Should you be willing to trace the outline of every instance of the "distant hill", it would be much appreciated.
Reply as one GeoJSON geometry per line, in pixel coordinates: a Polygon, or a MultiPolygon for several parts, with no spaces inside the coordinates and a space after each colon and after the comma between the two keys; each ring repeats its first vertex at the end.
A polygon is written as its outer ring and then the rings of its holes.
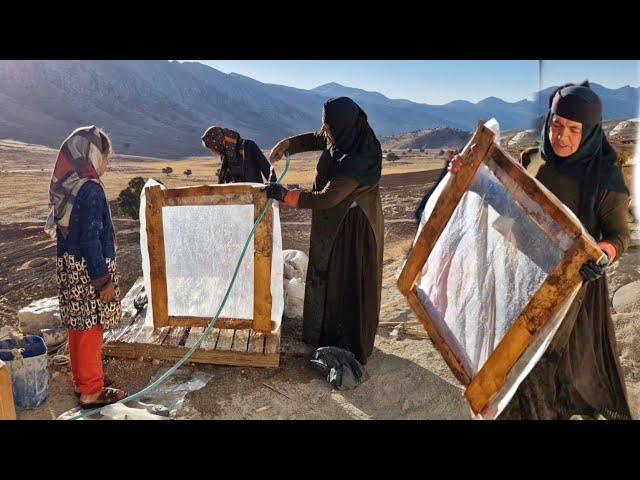
{"type": "MultiPolygon", "coordinates": [[[[94,124],[103,127],[112,135],[116,151],[123,154],[145,155],[169,158],[205,154],[199,138],[208,126],[217,123],[239,131],[244,137],[253,139],[263,148],[268,149],[281,138],[319,128],[323,103],[332,96],[349,95],[365,110],[376,135],[386,137],[421,130],[433,130],[439,127],[472,131],[478,120],[496,117],[504,130],[522,130],[530,128],[538,110],[535,102],[524,100],[512,103],[493,97],[475,103],[459,100],[443,105],[428,105],[401,99],[390,99],[382,94],[330,83],[308,90],[263,83],[235,73],[227,74],[197,62],[153,61],[12,61],[0,61],[0,137],[57,148],[70,131],[81,125],[94,124]]],[[[637,116],[638,88],[626,87],[612,91],[594,84],[594,88],[602,97],[607,118],[631,118],[637,116]]]]}
{"type": "Polygon", "coordinates": [[[380,140],[384,149],[434,149],[443,148],[458,149],[463,148],[471,137],[471,132],[454,129],[446,127],[436,128],[411,132],[380,140]]]}

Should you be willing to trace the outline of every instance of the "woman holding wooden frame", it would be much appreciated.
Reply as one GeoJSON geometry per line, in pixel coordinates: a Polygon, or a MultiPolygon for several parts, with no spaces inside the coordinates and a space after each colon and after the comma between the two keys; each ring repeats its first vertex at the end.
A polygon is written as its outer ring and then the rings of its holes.
{"type": "MultiPolygon", "coordinates": [[[[587,262],[580,271],[586,283],[562,323],[546,353],[519,387],[512,400],[499,418],[504,419],[567,419],[576,414],[597,417],[631,419],[623,376],[617,355],[616,341],[609,305],[609,294],[604,265],[587,262]]],[[[602,129],[602,103],[586,82],[581,85],[565,85],[554,92],[549,101],[549,109],[544,126],[542,147],[526,150],[522,155],[523,166],[574,212],[608,257],[608,265],[616,261],[628,246],[630,233],[626,217],[630,196],[616,161],[616,153],[609,144],[602,129]]],[[[450,171],[456,175],[465,166],[457,155],[450,164],[450,171]]]]}

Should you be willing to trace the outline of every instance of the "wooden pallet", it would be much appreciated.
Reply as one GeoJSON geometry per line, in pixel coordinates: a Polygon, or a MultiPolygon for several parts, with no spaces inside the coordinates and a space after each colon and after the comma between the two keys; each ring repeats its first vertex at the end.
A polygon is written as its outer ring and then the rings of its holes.
{"type": "MultiPolygon", "coordinates": [[[[143,287],[142,279],[138,279],[122,302],[123,318],[119,328],[105,332],[104,338],[103,353],[108,356],[130,358],[145,358],[163,360],[179,360],[193,346],[205,329],[201,327],[165,327],[154,329],[152,325],[145,325],[146,309],[138,313],[133,305],[133,300],[143,287]]],[[[281,328],[270,334],[255,332],[251,329],[216,329],[211,330],[208,336],[190,358],[190,362],[222,365],[268,367],[275,368],[279,367],[281,328]]]]}

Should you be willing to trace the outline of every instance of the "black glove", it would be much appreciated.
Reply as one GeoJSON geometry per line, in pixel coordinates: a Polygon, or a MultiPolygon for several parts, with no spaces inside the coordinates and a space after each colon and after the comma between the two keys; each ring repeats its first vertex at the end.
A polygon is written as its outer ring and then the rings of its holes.
{"type": "Polygon", "coordinates": [[[609,264],[609,258],[607,253],[605,251],[605,258],[598,264],[593,261],[586,262],[580,269],[580,273],[586,282],[590,282],[596,280],[604,275],[606,269],[609,264]]]}
{"type": "Polygon", "coordinates": [[[276,183],[270,183],[265,185],[261,190],[266,192],[267,198],[276,200],[284,203],[284,198],[288,190],[280,184],[276,183]]]}
{"type": "Polygon", "coordinates": [[[351,389],[356,387],[366,379],[366,372],[362,366],[357,360],[352,352],[336,347],[323,347],[318,349],[313,353],[310,361],[312,366],[326,374],[326,380],[332,385],[339,390],[351,389]]]}

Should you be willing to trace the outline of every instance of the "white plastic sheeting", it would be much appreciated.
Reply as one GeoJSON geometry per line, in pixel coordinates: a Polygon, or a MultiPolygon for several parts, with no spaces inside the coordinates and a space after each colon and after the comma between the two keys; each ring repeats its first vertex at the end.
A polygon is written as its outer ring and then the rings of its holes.
{"type": "MultiPolygon", "coordinates": [[[[479,168],[469,189],[463,196],[435,245],[416,285],[418,297],[448,344],[454,351],[471,377],[476,375],[516,319],[564,255],[571,243],[561,235],[555,235],[555,240],[549,237],[538,223],[559,231],[560,227],[540,209],[536,209],[537,217],[535,221],[526,213],[510,192],[520,188],[516,183],[509,183],[509,191],[483,163],[479,168]]],[[[578,290],[577,288],[562,305],[558,305],[549,322],[535,335],[532,343],[510,372],[504,386],[483,414],[483,418],[495,418],[505,407],[517,388],[547,348],[578,290]]],[[[416,239],[432,213],[436,202],[449,179],[449,173],[434,191],[425,208],[416,239]]]]}
{"type": "MultiPolygon", "coordinates": [[[[163,208],[163,217],[168,297],[168,312],[170,316],[213,317],[231,280],[241,249],[253,226],[254,205],[227,205],[223,206],[175,206],[163,208]]],[[[244,257],[231,294],[221,313],[221,318],[253,319],[254,247],[251,241],[244,257]]]]}
{"type": "Polygon", "coordinates": [[[485,165],[481,165],[469,190],[464,194],[446,227],[436,243],[417,285],[418,297],[447,341],[456,351],[466,370],[474,377],[509,328],[561,259],[564,252],[528,215],[485,165]]]}
{"type": "MultiPolygon", "coordinates": [[[[222,301],[225,292],[231,280],[243,246],[252,229],[254,221],[254,205],[218,205],[214,206],[163,206],[163,222],[167,279],[168,313],[172,316],[213,317],[222,301]]],[[[248,247],[229,298],[221,313],[220,318],[253,319],[254,285],[254,245],[252,240],[248,247]]],[[[284,309],[283,288],[283,262],[282,243],[278,205],[273,201],[273,242],[271,288],[272,300],[272,319],[279,327],[284,309]]],[[[141,198],[141,247],[145,290],[150,293],[149,260],[144,217],[145,201],[144,189],[141,198]]],[[[149,293],[149,306],[146,323],[152,322],[151,309],[152,301],[149,293]]],[[[144,187],[157,183],[150,179],[144,187]]]]}
{"type": "Polygon", "coordinates": [[[286,318],[293,319],[301,319],[303,316],[305,289],[305,284],[308,265],[308,257],[304,252],[297,250],[284,250],[284,314],[286,318]]]}

